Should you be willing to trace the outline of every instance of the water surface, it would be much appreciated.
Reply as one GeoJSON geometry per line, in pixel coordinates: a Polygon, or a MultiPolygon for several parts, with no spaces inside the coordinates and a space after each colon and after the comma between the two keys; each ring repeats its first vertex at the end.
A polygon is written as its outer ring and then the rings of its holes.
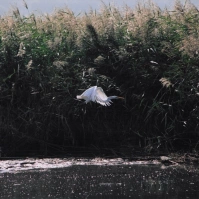
{"type": "Polygon", "coordinates": [[[133,198],[140,199],[138,198],[157,199],[176,199],[191,198],[195,199],[199,198],[199,173],[197,168],[193,167],[162,167],[162,165],[114,165],[110,166],[102,165],[75,165],[64,168],[34,170],[30,170],[10,173],[0,173],[0,198],[24,199],[31,198],[41,199],[46,198],[54,198],[58,199],[67,198],[75,198],[79,199],[83,198],[104,199],[102,198],[117,199],[133,198]]]}

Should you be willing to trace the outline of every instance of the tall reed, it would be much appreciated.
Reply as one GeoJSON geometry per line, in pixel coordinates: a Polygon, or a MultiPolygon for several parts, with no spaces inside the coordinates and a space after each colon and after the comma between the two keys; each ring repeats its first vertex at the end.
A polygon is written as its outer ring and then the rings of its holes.
{"type": "MultiPolygon", "coordinates": [[[[88,13],[76,16],[70,9],[66,8],[56,10],[51,14],[38,16],[32,13],[27,17],[21,15],[19,9],[15,8],[10,14],[0,17],[0,69],[0,145],[6,155],[27,154],[38,149],[37,153],[54,153],[64,151],[69,147],[86,147],[91,146],[104,147],[140,146],[149,151],[155,151],[165,149],[187,148],[198,151],[198,99],[199,95],[198,78],[199,73],[198,66],[199,57],[198,52],[198,29],[199,12],[197,8],[188,1],[184,5],[177,1],[172,11],[161,9],[150,1],[144,4],[140,3],[133,9],[127,6],[122,9],[108,5],[103,5],[101,10],[96,11],[92,10],[88,13]],[[103,87],[107,94],[121,95],[125,97],[125,102],[115,101],[111,107],[102,107],[97,104],[85,104],[75,100],[75,96],[94,84],[103,87]]],[[[25,4],[27,10],[29,5],[25,4]]]]}

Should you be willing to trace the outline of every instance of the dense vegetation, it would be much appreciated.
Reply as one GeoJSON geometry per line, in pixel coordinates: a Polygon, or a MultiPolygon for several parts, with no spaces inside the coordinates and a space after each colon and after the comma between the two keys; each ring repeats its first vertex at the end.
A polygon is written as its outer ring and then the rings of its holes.
{"type": "Polygon", "coordinates": [[[16,155],[22,152],[29,155],[31,150],[41,153],[64,153],[79,147],[113,148],[118,147],[138,146],[148,151],[183,149],[198,150],[199,144],[199,109],[198,105],[199,91],[199,11],[195,6],[188,2],[184,5],[177,1],[172,11],[166,9],[162,10],[153,3],[139,4],[133,9],[127,6],[122,9],[111,6],[103,5],[101,10],[97,11],[92,10],[88,13],[76,16],[72,11],[67,8],[57,10],[50,15],[38,16],[31,14],[27,17],[21,15],[17,7],[12,13],[0,18],[0,146],[5,155],[16,155]],[[117,95],[125,97],[125,102],[117,100],[108,108],[95,103],[85,104],[75,99],[77,94],[81,94],[86,89],[94,85],[101,86],[108,95],[117,95]]]}

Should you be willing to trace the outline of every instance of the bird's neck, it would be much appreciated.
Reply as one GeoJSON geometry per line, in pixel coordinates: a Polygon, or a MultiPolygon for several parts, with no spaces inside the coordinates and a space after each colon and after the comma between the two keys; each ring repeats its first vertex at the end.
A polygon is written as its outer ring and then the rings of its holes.
{"type": "Polygon", "coordinates": [[[113,99],[117,99],[119,97],[115,96],[109,96],[108,98],[109,100],[113,99]]]}

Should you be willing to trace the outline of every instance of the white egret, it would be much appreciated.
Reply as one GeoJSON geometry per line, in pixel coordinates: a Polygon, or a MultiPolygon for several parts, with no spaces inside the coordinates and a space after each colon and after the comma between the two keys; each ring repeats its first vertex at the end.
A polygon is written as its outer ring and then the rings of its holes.
{"type": "Polygon", "coordinates": [[[96,102],[104,106],[110,106],[112,102],[111,100],[114,99],[124,99],[123,97],[113,96],[109,96],[108,98],[101,87],[94,86],[88,89],[80,95],[77,95],[77,99],[81,99],[85,100],[85,103],[87,103],[91,101],[96,102]]]}

